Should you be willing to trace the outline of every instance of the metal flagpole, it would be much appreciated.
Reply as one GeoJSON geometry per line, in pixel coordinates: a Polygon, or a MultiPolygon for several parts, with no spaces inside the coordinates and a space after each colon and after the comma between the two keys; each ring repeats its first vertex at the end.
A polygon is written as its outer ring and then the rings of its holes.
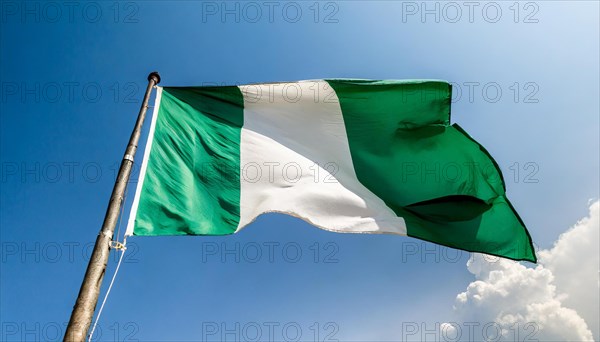
{"type": "Polygon", "coordinates": [[[75,304],[64,337],[64,341],[85,341],[94,313],[100,292],[101,285],[105,272],[110,250],[110,246],[123,200],[124,194],[131,172],[138,143],[148,107],[148,103],[152,88],[160,82],[159,72],[151,72],[148,77],[148,84],[135,126],[124,154],[101,229],[98,236],[75,304]]]}

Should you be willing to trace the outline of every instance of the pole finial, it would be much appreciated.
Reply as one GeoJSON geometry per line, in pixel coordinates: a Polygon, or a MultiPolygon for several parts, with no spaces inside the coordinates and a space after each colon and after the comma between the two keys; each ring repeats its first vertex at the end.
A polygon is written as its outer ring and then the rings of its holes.
{"type": "Polygon", "coordinates": [[[151,72],[148,77],[148,81],[151,81],[153,78],[155,82],[155,84],[159,84],[161,80],[161,78],[158,72],[154,71],[155,72],[151,72]]]}

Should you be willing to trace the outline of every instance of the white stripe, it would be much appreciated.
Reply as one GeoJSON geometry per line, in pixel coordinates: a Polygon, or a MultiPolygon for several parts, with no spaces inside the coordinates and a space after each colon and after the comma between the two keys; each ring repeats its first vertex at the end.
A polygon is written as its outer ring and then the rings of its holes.
{"type": "Polygon", "coordinates": [[[368,233],[390,233],[406,235],[405,221],[400,218],[381,200],[359,182],[354,171],[342,114],[337,96],[326,81],[302,81],[294,83],[263,84],[240,86],[244,99],[244,123],[241,133],[241,204],[238,231],[266,212],[280,212],[298,217],[322,229],[339,232],[368,233]]]}
{"type": "Polygon", "coordinates": [[[130,212],[127,228],[124,236],[129,236],[133,235],[134,225],[138,207],[142,188],[146,173],[148,161],[154,136],[155,129],[162,93],[162,87],[156,86],[156,96],[152,115],[152,119],[145,148],[144,155],[141,166],[140,174],[138,180],[134,200],[130,212]]]}

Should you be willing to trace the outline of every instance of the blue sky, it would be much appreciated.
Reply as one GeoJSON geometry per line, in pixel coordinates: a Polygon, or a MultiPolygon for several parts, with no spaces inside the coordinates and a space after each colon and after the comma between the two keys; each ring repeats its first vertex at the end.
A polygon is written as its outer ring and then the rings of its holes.
{"type": "MultiPolygon", "coordinates": [[[[292,2],[102,1],[98,2],[3,2],[0,21],[1,140],[1,302],[2,340],[49,340],[61,337],[84,273],[89,251],[102,222],[118,164],[134,124],[149,71],[160,71],[163,85],[231,84],[325,78],[359,78],[382,79],[422,78],[445,79],[456,84],[452,118],[491,152],[505,175],[508,194],[540,249],[549,249],[560,234],[588,213],[588,201],[599,197],[599,56],[598,3],[589,1],[476,2],[472,14],[466,3],[372,1],[292,2]]],[[[469,255],[405,237],[334,234],[317,229],[295,218],[270,213],[236,236],[222,237],[133,238],[101,320],[97,340],[219,340],[224,329],[234,329],[227,337],[252,339],[257,324],[265,341],[271,325],[277,340],[292,340],[299,327],[302,340],[317,341],[329,337],[341,340],[404,340],[408,323],[431,328],[451,317],[455,298],[474,278],[465,266],[469,255]],[[263,254],[255,263],[253,249],[263,254]],[[273,259],[267,256],[272,245],[273,259]]],[[[132,199],[133,185],[126,202],[126,213],[132,199]]],[[[112,276],[114,257],[107,273],[112,276]]]]}

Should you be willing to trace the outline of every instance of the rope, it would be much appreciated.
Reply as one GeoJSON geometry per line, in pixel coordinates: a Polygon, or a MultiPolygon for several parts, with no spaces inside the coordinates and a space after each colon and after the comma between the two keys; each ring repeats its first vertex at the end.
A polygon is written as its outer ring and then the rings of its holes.
{"type": "MultiPolygon", "coordinates": [[[[109,243],[109,248],[112,249],[120,250],[122,251],[120,256],[114,273],[97,315],[88,338],[88,342],[91,341],[98,323],[104,307],[113,285],[115,280],[124,256],[126,249],[126,240],[127,236],[124,236],[123,244],[112,239],[109,243]]],[[[120,231],[122,223],[122,219],[124,211],[124,203],[127,197],[128,191],[128,187],[126,186],[122,200],[119,218],[118,217],[117,231],[113,238],[118,238],[120,234],[120,231]]]]}
{"type": "Polygon", "coordinates": [[[119,259],[114,273],[107,291],[105,295],[95,321],[93,325],[92,329],[88,338],[88,342],[91,341],[97,325],[101,315],[106,302],[111,290],[116,277],[123,259],[126,249],[126,237],[122,244],[118,243],[110,246],[113,248],[119,249],[122,251],[119,259]]]}

